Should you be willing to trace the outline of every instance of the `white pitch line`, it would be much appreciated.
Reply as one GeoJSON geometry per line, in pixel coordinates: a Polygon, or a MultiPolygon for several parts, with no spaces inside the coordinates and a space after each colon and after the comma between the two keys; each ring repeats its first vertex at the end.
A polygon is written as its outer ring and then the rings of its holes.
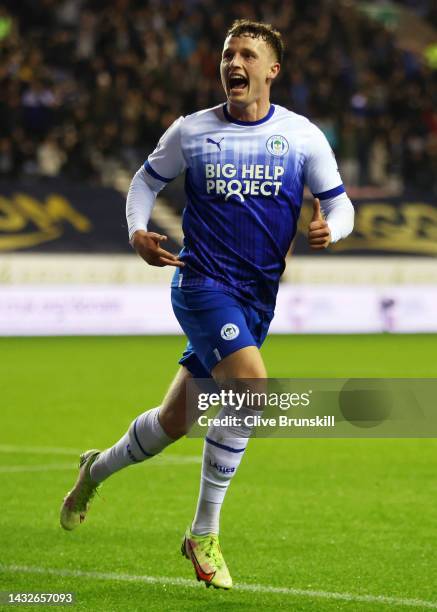
{"type": "MultiPolygon", "coordinates": [[[[411,607],[418,607],[424,609],[437,609],[437,602],[416,599],[400,598],[391,596],[375,595],[362,595],[344,592],[334,592],[283,587],[276,587],[267,585],[240,583],[235,586],[235,590],[248,592],[281,595],[293,597],[302,597],[337,600],[374,604],[375,603],[411,607]]],[[[45,568],[32,566],[10,565],[0,565],[0,571],[15,573],[44,574],[58,576],[129,582],[137,582],[155,585],[161,585],[196,588],[200,586],[198,581],[175,577],[119,574],[117,573],[85,571],[67,569],[45,568]]]]}
{"type": "Polygon", "coordinates": [[[0,444],[0,453],[7,453],[32,454],[55,455],[79,455],[83,450],[79,450],[70,448],[62,447],[30,446],[12,445],[4,444],[0,444]]]}
{"type": "Polygon", "coordinates": [[[32,472],[38,472],[64,470],[71,470],[77,468],[77,464],[47,464],[43,465],[20,465],[4,466],[0,466],[0,473],[9,473],[32,472]]]}
{"type": "MultiPolygon", "coordinates": [[[[0,465],[0,474],[5,473],[22,473],[39,472],[52,471],[77,470],[77,463],[65,463],[61,464],[57,463],[38,465],[39,464],[18,465],[0,465]]],[[[147,467],[164,467],[168,465],[177,465],[197,464],[201,463],[202,458],[197,456],[183,456],[170,455],[166,456],[158,457],[151,462],[147,467]]]]}
{"type": "MultiPolygon", "coordinates": [[[[59,455],[78,456],[84,451],[76,449],[64,447],[27,446],[0,444],[0,453],[8,454],[43,455],[59,455]]],[[[177,465],[201,463],[202,459],[201,455],[194,455],[165,454],[156,456],[149,465],[153,465],[157,466],[171,464],[177,465]]],[[[63,468],[50,468],[53,469],[69,469],[65,463],[63,468]]],[[[7,469],[3,470],[0,467],[0,471],[8,471],[7,469]]],[[[77,464],[71,467],[77,468],[77,464]]],[[[18,468],[26,466],[14,466],[18,468]]],[[[17,469],[16,471],[26,471],[22,470],[17,469]]],[[[38,471],[37,469],[32,471],[38,471]]]]}

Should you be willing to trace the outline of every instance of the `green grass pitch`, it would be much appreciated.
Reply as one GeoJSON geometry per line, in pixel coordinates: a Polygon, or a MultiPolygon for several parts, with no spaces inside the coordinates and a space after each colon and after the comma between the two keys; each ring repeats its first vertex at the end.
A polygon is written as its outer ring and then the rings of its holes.
{"type": "MultiPolygon", "coordinates": [[[[253,440],[230,489],[222,513],[221,544],[236,585],[234,591],[220,592],[177,579],[193,581],[192,566],[179,555],[180,539],[195,510],[200,468],[201,440],[184,439],[167,450],[167,459],[157,458],[119,473],[106,482],[84,525],[70,534],[57,525],[60,502],[75,478],[77,457],[67,449],[105,448],[119,438],[137,414],[158,404],[176,369],[176,362],[184,343],[182,337],[126,338],[49,338],[1,339],[0,455],[0,591],[75,592],[77,604],[62,609],[98,611],[158,611],[237,610],[352,611],[404,610],[437,608],[437,442],[431,439],[369,440],[253,440]]],[[[271,377],[437,377],[436,336],[374,336],[272,336],[262,350],[271,377]]],[[[23,606],[19,609],[53,609],[46,606],[23,606]]]]}

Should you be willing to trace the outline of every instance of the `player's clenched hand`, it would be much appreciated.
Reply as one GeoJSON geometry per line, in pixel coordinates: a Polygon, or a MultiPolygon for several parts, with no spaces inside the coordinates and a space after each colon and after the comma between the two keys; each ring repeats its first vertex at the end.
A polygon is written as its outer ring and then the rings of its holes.
{"type": "Polygon", "coordinates": [[[313,205],[313,213],[311,221],[309,225],[308,234],[309,245],[314,250],[319,250],[327,248],[331,241],[331,233],[328,224],[321,214],[319,199],[315,198],[313,205]]]}
{"type": "Polygon", "coordinates": [[[143,230],[137,230],[134,234],[131,241],[133,247],[140,256],[150,265],[162,267],[167,265],[179,267],[183,267],[184,263],[179,261],[178,257],[160,247],[160,242],[167,240],[167,236],[158,234],[154,232],[147,232],[143,230]]]}

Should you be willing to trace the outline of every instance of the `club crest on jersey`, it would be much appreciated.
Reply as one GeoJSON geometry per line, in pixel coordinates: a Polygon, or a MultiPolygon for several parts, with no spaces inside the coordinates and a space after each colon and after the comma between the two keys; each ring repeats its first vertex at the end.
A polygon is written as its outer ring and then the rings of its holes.
{"type": "Polygon", "coordinates": [[[289,150],[289,146],[288,142],[284,136],[278,135],[274,135],[268,138],[266,143],[266,147],[268,152],[275,156],[280,157],[284,156],[289,150]]]}
{"type": "Polygon", "coordinates": [[[234,339],[237,338],[240,332],[238,326],[232,323],[226,323],[221,329],[221,337],[225,340],[229,341],[234,339]]]}

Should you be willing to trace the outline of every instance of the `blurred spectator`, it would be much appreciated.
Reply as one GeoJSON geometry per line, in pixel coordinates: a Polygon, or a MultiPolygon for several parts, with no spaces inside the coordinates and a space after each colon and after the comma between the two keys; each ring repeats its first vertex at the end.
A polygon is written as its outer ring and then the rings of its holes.
{"type": "Polygon", "coordinates": [[[401,4],[410,9],[418,13],[422,17],[427,20],[430,24],[437,28],[437,4],[435,0],[394,0],[399,4],[401,4]]]}
{"type": "Polygon", "coordinates": [[[0,177],[9,177],[13,175],[15,165],[14,152],[11,139],[5,138],[0,138],[0,177]]]}
{"type": "MultiPolygon", "coordinates": [[[[0,177],[18,174],[63,175],[75,180],[110,182],[118,170],[132,174],[153,148],[161,134],[176,117],[225,101],[218,72],[224,33],[235,18],[248,17],[271,22],[282,31],[287,49],[286,60],[272,94],[273,100],[307,116],[322,128],[336,153],[347,185],[405,186],[409,189],[437,189],[437,73],[415,56],[398,48],[393,35],[355,10],[352,3],[338,3],[332,0],[268,0],[261,4],[222,0],[218,8],[217,0],[43,0],[0,0],[0,177]]],[[[437,27],[435,0],[403,0],[437,27]]]]}
{"type": "Polygon", "coordinates": [[[23,92],[21,103],[23,111],[23,121],[24,127],[30,135],[43,138],[53,123],[53,111],[56,104],[53,92],[49,87],[43,85],[41,81],[35,79],[30,83],[28,88],[23,92]]]}
{"type": "Polygon", "coordinates": [[[37,150],[38,169],[40,176],[52,177],[57,176],[60,172],[66,158],[64,151],[60,148],[57,140],[54,134],[50,133],[40,145],[37,150]]]}

